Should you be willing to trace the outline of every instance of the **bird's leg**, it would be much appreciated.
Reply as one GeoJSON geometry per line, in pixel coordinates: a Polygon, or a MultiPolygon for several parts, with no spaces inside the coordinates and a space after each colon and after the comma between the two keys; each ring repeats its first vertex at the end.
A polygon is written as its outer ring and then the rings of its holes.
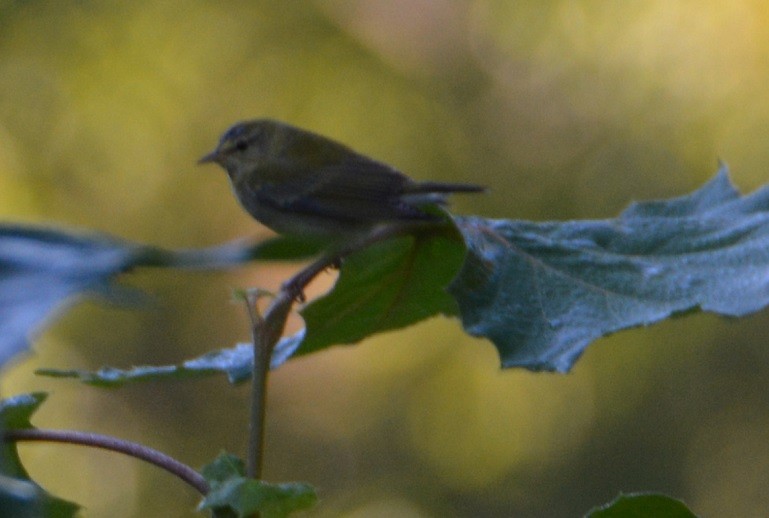
{"type": "Polygon", "coordinates": [[[305,287],[320,273],[328,268],[340,269],[344,259],[351,254],[374,244],[409,232],[409,226],[398,224],[394,225],[384,225],[376,227],[366,234],[346,245],[328,252],[293,276],[282,285],[282,290],[293,299],[301,303],[307,302],[304,292],[305,287]]]}

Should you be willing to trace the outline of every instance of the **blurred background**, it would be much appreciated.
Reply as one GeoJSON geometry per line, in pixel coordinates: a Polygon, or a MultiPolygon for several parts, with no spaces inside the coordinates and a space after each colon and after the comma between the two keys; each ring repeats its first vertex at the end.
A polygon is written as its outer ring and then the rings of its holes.
{"type": "MultiPolygon", "coordinates": [[[[478,182],[492,187],[488,196],[455,198],[454,212],[531,220],[613,217],[632,200],[677,196],[695,189],[715,174],[718,158],[728,162],[735,182],[745,193],[766,182],[769,152],[769,7],[761,0],[635,1],[380,0],[124,2],[0,0],[0,210],[3,220],[82,228],[167,247],[204,247],[242,236],[269,235],[237,207],[222,170],[194,165],[230,123],[267,115],[326,134],[421,179],[478,182]]],[[[265,477],[271,481],[303,480],[318,486],[321,501],[311,517],[577,516],[625,491],[660,491],[683,499],[702,516],[764,516],[769,505],[769,390],[769,312],[734,322],[700,314],[613,336],[591,346],[569,376],[501,369],[493,346],[465,336],[455,320],[439,319],[290,362],[271,376],[265,477]]],[[[2,373],[1,396],[46,389],[52,395],[33,420],[38,427],[87,429],[149,444],[197,467],[224,449],[243,455],[247,422],[247,386],[230,387],[223,378],[102,390],[33,376],[36,367],[79,368],[174,363],[249,338],[245,310],[230,301],[233,287],[277,287],[298,265],[267,265],[214,273],[138,271],[125,280],[154,294],[151,306],[135,312],[84,302],[62,316],[35,343],[36,354],[2,373]]],[[[87,506],[86,516],[192,516],[197,495],[174,478],[131,459],[77,447],[24,444],[20,450],[33,476],[52,492],[87,506]]]]}

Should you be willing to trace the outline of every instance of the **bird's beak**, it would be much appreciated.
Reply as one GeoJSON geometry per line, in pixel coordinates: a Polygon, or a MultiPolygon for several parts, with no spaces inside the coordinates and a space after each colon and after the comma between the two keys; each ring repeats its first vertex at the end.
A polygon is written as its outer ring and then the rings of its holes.
{"type": "Polygon", "coordinates": [[[218,162],[220,156],[217,148],[215,150],[207,154],[198,160],[198,164],[214,163],[218,162]]]}

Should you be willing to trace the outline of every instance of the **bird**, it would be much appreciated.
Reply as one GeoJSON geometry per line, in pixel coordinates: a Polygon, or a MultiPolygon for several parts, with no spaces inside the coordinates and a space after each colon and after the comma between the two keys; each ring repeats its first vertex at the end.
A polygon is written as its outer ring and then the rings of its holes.
{"type": "Polygon", "coordinates": [[[454,193],[476,193],[486,191],[484,186],[464,183],[419,182],[413,180],[393,167],[363,155],[343,144],[315,133],[277,120],[264,118],[235,123],[223,133],[216,148],[198,160],[200,164],[214,163],[226,170],[234,193],[241,205],[253,218],[280,235],[345,240],[364,234],[381,225],[405,225],[438,223],[446,218],[435,207],[446,204],[447,195],[454,193]]]}

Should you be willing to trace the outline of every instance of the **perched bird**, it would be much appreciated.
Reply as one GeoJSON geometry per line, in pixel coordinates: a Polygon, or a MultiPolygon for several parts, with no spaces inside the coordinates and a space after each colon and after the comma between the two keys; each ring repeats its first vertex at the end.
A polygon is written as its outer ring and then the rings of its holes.
{"type": "Polygon", "coordinates": [[[279,234],[337,239],[345,239],[368,231],[382,224],[440,221],[440,217],[430,213],[428,207],[445,203],[446,194],[457,192],[479,192],[485,189],[477,185],[428,182],[415,182],[392,167],[362,155],[344,145],[319,135],[275,120],[261,119],[235,124],[224,133],[216,149],[200,159],[199,163],[215,162],[227,171],[233,190],[242,206],[256,219],[279,234]]]}

